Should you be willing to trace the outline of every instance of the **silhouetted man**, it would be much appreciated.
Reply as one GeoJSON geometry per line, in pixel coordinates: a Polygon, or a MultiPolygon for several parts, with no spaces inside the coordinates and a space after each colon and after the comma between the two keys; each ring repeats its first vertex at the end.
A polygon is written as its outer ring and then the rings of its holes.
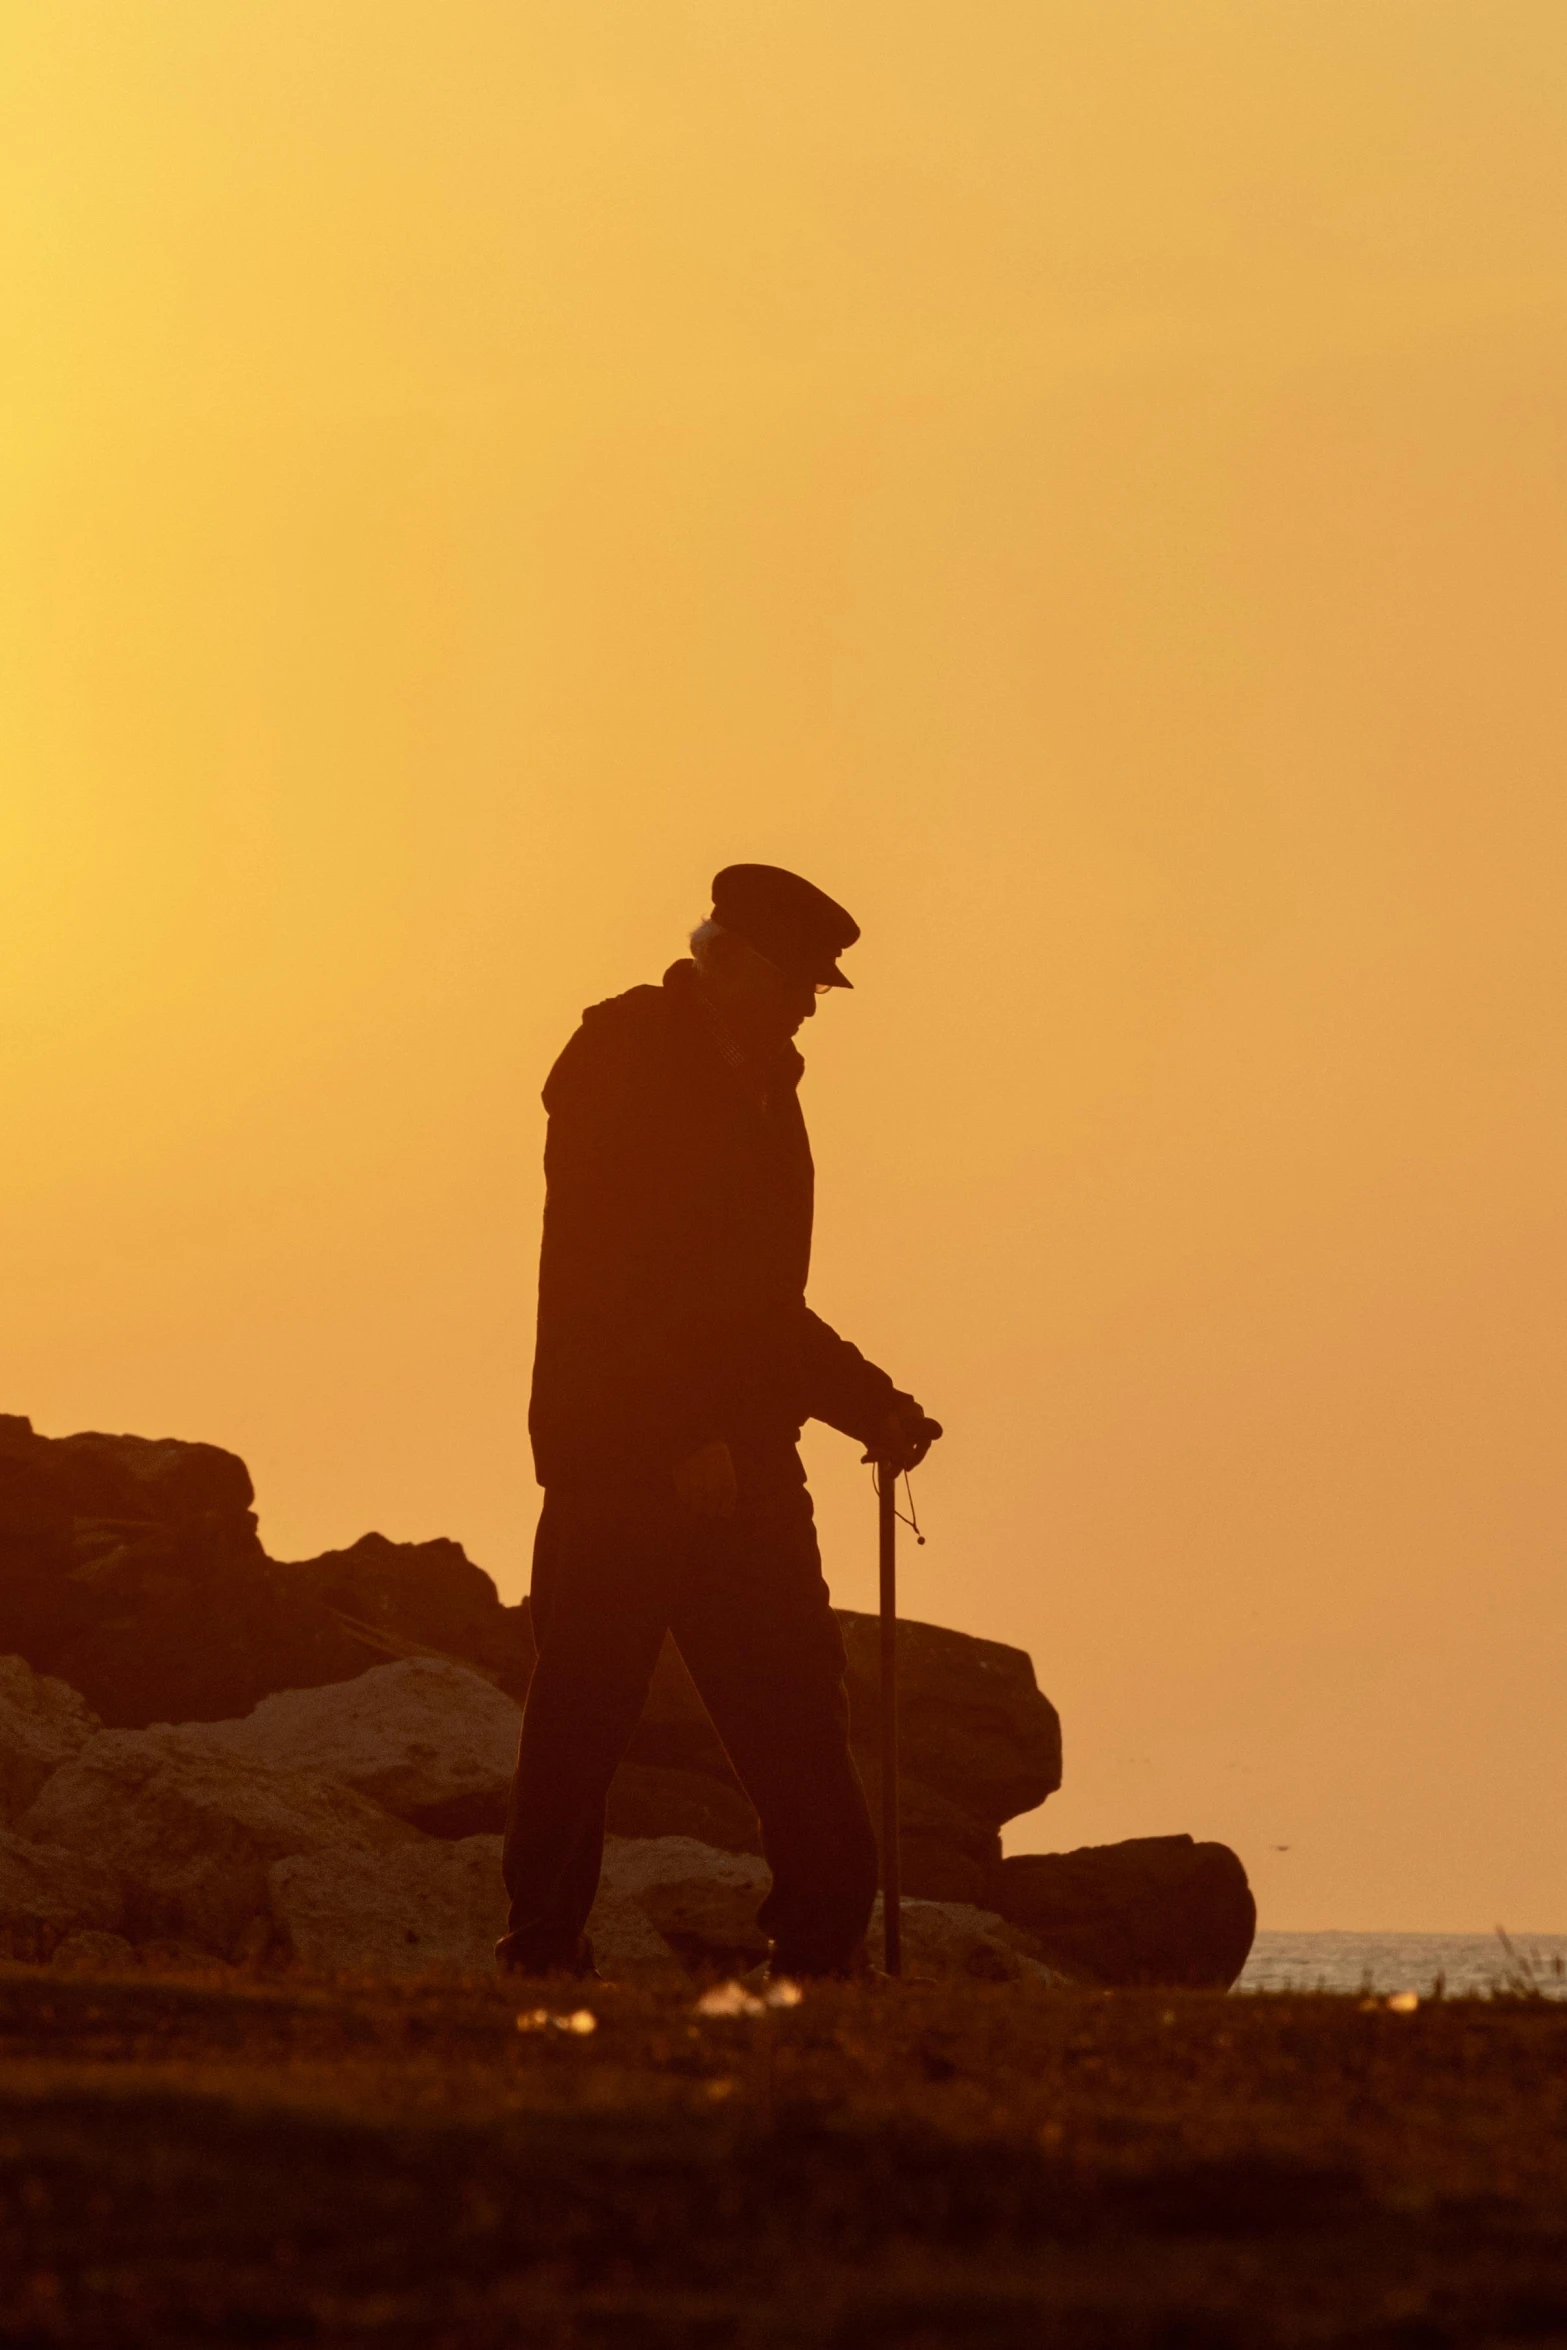
{"type": "Polygon", "coordinates": [[[520,1972],[592,1971],[585,1929],[600,1874],[607,1790],[639,1718],[663,1636],[671,1631],[759,1819],[774,1883],[758,1914],[780,1974],[832,1974],[858,1965],[878,1879],[876,1843],[849,1744],[843,1644],[824,1581],[797,1440],[805,1418],[822,1418],[897,1466],[914,1466],[940,1431],[913,1400],[806,1307],[814,1170],[796,1091],[804,1065],[791,1040],[826,989],[849,986],[836,959],[860,934],[849,914],[806,881],[773,866],[736,865],[715,877],[712,913],[659,986],[640,986],[590,1009],[547,1079],[547,1191],[530,1430],[545,1500],[535,1547],[531,1607],[539,1654],[525,1715],[503,1858],[511,1915],[498,1960],[520,1972]]]}

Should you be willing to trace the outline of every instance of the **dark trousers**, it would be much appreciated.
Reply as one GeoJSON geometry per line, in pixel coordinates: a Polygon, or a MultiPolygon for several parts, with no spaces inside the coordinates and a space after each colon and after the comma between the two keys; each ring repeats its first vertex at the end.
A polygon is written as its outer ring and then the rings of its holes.
{"type": "Polygon", "coordinates": [[[811,1507],[795,1453],[772,1461],[739,1462],[741,1493],[735,1516],[719,1523],[695,1521],[669,1492],[548,1492],[535,1546],[531,1608],[538,1659],[528,1696],[506,1829],[503,1868],[510,1901],[509,1930],[496,1952],[502,1964],[533,1971],[585,1963],[584,1931],[600,1877],[607,1790],[638,1722],[664,1633],[671,1632],[757,1814],[774,1882],[757,1915],[780,1970],[804,1974],[834,1971],[854,1963],[867,1928],[877,1883],[877,1845],[849,1744],[844,1647],[821,1571],[811,1507]]]}

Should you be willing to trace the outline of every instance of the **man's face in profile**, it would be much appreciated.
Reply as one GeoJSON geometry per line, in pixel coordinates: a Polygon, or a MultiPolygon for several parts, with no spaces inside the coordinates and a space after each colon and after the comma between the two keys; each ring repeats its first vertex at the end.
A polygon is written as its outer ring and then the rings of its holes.
{"type": "Polygon", "coordinates": [[[816,1014],[817,984],[792,978],[743,940],[731,936],[720,941],[705,974],[705,982],[722,1013],[742,1042],[761,1052],[776,1052],[793,1038],[805,1021],[816,1014]]]}

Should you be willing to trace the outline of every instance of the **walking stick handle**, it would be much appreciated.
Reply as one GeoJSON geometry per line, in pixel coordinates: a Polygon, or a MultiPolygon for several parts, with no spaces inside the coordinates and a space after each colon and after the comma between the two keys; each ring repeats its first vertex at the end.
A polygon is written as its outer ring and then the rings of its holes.
{"type": "Polygon", "coordinates": [[[889,1976],[901,1976],[901,1872],[897,1695],[896,1504],[897,1470],[884,1461],[872,1470],[878,1498],[880,1605],[881,1781],[882,1803],[881,1853],[885,1967],[889,1976]]]}

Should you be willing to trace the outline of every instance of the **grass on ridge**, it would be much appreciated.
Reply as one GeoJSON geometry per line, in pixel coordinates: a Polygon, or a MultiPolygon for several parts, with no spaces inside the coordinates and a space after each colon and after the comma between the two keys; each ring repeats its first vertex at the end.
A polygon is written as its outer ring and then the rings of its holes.
{"type": "Polygon", "coordinates": [[[1429,2001],[1410,2014],[1335,1996],[1066,1993],[1030,1986],[811,1987],[800,2007],[759,2018],[697,2016],[689,1989],[595,1985],[582,1997],[481,1979],[380,1982],[139,1972],[110,1977],[0,1968],[0,2278],[0,2345],[348,2344],[400,2350],[479,2350],[505,2345],[864,2350],[1209,2350],[1285,2344],[1567,2344],[1567,2007],[1553,2001],[1429,2001]],[[591,2032],[551,2023],[581,2005],[595,2018],[591,2032]]]}

